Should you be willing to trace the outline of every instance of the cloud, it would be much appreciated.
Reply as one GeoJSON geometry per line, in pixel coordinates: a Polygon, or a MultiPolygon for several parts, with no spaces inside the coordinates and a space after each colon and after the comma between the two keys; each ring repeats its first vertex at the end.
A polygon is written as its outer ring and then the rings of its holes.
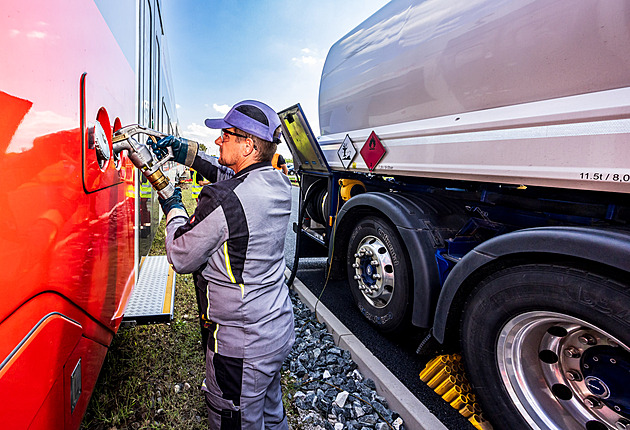
{"type": "Polygon", "coordinates": [[[303,56],[299,58],[293,58],[293,61],[299,63],[297,64],[312,65],[316,64],[321,60],[317,58],[312,56],[303,56]]]}
{"type": "Polygon", "coordinates": [[[210,129],[204,125],[195,123],[190,123],[186,128],[185,134],[192,136],[207,138],[209,139],[213,135],[217,134],[216,130],[210,129]]]}
{"type": "MultiPolygon", "coordinates": [[[[40,31],[39,31],[34,30],[27,33],[26,32],[26,37],[32,39],[43,39],[47,37],[48,37],[47,33],[40,31]]],[[[9,32],[10,37],[14,38],[22,34],[23,33],[19,30],[15,29],[10,29],[9,32]]]]}
{"type": "Polygon", "coordinates": [[[218,147],[213,143],[219,135],[221,131],[208,128],[204,125],[195,123],[191,123],[181,133],[183,137],[196,141],[201,144],[204,144],[207,148],[207,154],[214,155],[218,154],[218,147]]]}
{"type": "Polygon", "coordinates": [[[32,31],[27,34],[28,39],[29,38],[42,39],[46,37],[47,36],[46,33],[38,31],[32,31]]]}
{"type": "Polygon", "coordinates": [[[318,67],[323,66],[324,62],[323,56],[319,54],[318,50],[312,50],[308,48],[301,49],[301,55],[292,58],[293,64],[300,68],[307,67],[318,67]]]}
{"type": "Polygon", "coordinates": [[[180,109],[181,107],[181,105],[176,103],[176,109],[180,109]]]}
{"type": "Polygon", "coordinates": [[[230,106],[228,105],[219,105],[215,103],[214,105],[213,103],[213,108],[218,112],[225,115],[226,114],[227,114],[230,109],[230,106]]]}

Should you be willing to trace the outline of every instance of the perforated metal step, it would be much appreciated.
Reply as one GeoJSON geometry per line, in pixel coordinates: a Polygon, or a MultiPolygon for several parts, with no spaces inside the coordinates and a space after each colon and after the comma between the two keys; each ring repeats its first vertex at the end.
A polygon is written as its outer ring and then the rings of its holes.
{"type": "Polygon", "coordinates": [[[123,321],[124,325],[138,325],[170,322],[173,318],[175,281],[176,275],[169,263],[166,256],[148,256],[142,258],[140,266],[140,274],[125,310],[123,321]]]}

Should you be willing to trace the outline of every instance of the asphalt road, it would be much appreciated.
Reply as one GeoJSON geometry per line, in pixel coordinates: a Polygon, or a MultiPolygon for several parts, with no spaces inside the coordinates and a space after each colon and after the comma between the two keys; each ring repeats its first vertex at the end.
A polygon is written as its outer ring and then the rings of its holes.
{"type": "MultiPolygon", "coordinates": [[[[317,297],[321,296],[320,300],[370,350],[431,412],[451,430],[469,430],[474,428],[471,424],[423,383],[419,379],[418,374],[424,367],[426,359],[422,359],[414,352],[427,332],[421,329],[407,335],[402,339],[385,337],[372,328],[354,305],[347,281],[330,281],[325,286],[325,258],[306,258],[299,261],[297,276],[313,293],[317,297]]],[[[294,186],[291,225],[287,232],[285,243],[285,256],[288,268],[293,269],[295,250],[295,234],[291,227],[297,220],[299,189],[294,186]]]]}

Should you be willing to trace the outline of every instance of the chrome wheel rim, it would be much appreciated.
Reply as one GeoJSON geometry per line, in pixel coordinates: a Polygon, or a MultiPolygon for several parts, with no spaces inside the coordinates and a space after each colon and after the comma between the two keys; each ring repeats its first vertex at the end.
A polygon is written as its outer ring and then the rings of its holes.
{"type": "Polygon", "coordinates": [[[518,410],[533,429],[585,429],[589,430],[612,429],[630,429],[630,401],[625,394],[620,395],[624,385],[630,382],[628,375],[630,367],[630,349],[609,333],[583,320],[559,313],[538,311],[521,314],[510,320],[501,330],[497,345],[497,361],[503,384],[518,410]]]}
{"type": "Polygon", "coordinates": [[[352,266],[355,270],[354,278],[358,283],[358,289],[369,303],[376,308],[384,308],[389,304],[393,296],[394,290],[394,270],[391,256],[385,245],[378,237],[369,235],[361,240],[354,255],[355,259],[352,266]]]}

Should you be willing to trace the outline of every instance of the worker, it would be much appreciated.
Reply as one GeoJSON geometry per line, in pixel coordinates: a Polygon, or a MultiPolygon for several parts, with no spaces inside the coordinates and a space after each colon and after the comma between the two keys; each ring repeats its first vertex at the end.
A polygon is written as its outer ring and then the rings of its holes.
{"type": "Polygon", "coordinates": [[[140,237],[145,238],[150,236],[152,223],[151,216],[151,211],[149,208],[149,202],[152,197],[152,185],[144,175],[140,174],[139,176],[140,182],[140,190],[139,194],[140,198],[139,210],[140,218],[140,237]]]}
{"type": "Polygon", "coordinates": [[[284,158],[280,153],[275,153],[272,159],[272,166],[278,170],[282,171],[285,175],[288,175],[288,170],[285,159],[284,158]]]}
{"type": "MultiPolygon", "coordinates": [[[[195,286],[195,290],[197,303],[201,337],[202,337],[202,347],[205,356],[207,348],[207,343],[210,336],[209,329],[210,325],[207,319],[205,310],[207,307],[207,302],[204,283],[199,281],[201,276],[202,276],[199,270],[192,273],[193,277],[193,282],[195,286]]],[[[197,202],[203,186],[210,183],[197,171],[191,168],[192,194],[192,198],[197,202]]]]}
{"type": "Polygon", "coordinates": [[[208,184],[211,182],[206,180],[202,175],[195,170],[191,168],[192,184],[192,197],[197,201],[200,193],[203,186],[208,184]]]}
{"type": "Polygon", "coordinates": [[[169,136],[152,145],[156,154],[170,146],[177,161],[192,167],[213,183],[202,188],[195,213],[189,217],[181,201],[181,191],[177,190],[171,198],[159,200],[166,217],[166,249],[168,260],[178,273],[199,272],[198,282],[206,289],[205,316],[211,331],[206,353],[206,378],[202,386],[208,409],[209,428],[268,429],[288,429],[281,393],[280,370],[294,343],[294,327],[292,306],[284,279],[284,239],[291,209],[291,185],[288,177],[276,173],[270,163],[280,138],[280,121],[277,115],[267,104],[247,99],[233,106],[223,119],[208,119],[204,122],[209,128],[221,129],[221,136],[215,140],[220,152],[219,161],[198,150],[197,144],[169,136]]]}

